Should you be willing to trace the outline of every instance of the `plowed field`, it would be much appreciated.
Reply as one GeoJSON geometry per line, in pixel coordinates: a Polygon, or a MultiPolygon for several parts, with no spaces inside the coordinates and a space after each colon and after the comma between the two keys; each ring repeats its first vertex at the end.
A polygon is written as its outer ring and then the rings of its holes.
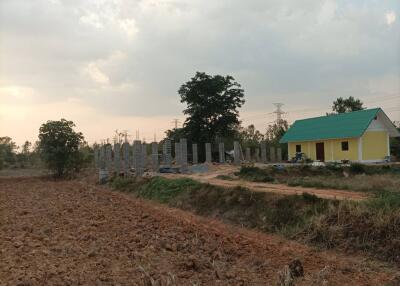
{"type": "Polygon", "coordinates": [[[347,256],[334,252],[319,251],[304,245],[288,241],[276,236],[263,234],[226,225],[220,222],[195,216],[189,213],[137,199],[125,194],[77,181],[57,181],[35,178],[0,179],[0,285],[153,285],[178,285],[275,285],[278,271],[296,257],[303,263],[305,277],[296,279],[297,285],[384,285],[395,277],[395,269],[359,256],[347,256]]]}

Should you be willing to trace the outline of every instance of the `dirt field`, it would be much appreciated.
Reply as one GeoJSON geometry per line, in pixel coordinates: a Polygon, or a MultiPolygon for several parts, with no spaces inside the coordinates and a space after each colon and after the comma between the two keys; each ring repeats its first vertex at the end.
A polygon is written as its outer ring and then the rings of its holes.
{"type": "Polygon", "coordinates": [[[385,285],[395,277],[397,269],[357,256],[346,256],[333,252],[321,252],[300,244],[288,241],[272,235],[267,235],[230,226],[208,219],[198,217],[186,212],[135,199],[128,195],[96,187],[82,181],[54,181],[36,178],[0,178],[0,285],[153,285],[145,279],[176,281],[168,285],[275,285],[277,272],[296,257],[303,263],[305,276],[296,281],[297,285],[385,285]]]}
{"type": "Polygon", "coordinates": [[[205,173],[183,174],[163,174],[163,176],[173,178],[185,176],[191,178],[200,182],[207,183],[223,187],[233,187],[238,186],[245,187],[253,191],[262,192],[271,192],[290,195],[293,194],[301,194],[305,192],[316,195],[321,198],[343,200],[354,200],[359,201],[367,198],[369,194],[358,192],[341,190],[329,189],[306,188],[300,187],[293,187],[282,184],[278,184],[251,182],[237,179],[239,180],[230,181],[217,178],[220,175],[228,175],[234,177],[234,173],[239,170],[239,167],[230,165],[210,165],[210,171],[205,173]]]}

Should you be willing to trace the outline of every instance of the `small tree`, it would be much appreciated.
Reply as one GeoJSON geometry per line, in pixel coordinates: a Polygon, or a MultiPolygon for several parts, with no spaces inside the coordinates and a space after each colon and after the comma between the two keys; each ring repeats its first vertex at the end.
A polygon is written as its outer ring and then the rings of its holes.
{"type": "Polygon", "coordinates": [[[341,97],[337,98],[333,103],[332,110],[336,113],[345,113],[354,111],[363,110],[364,109],[362,101],[351,96],[349,98],[345,99],[341,97]]]}
{"type": "Polygon", "coordinates": [[[245,128],[241,127],[238,131],[238,134],[239,140],[242,146],[245,147],[255,148],[259,147],[259,145],[264,139],[264,135],[258,130],[257,130],[253,124],[252,124],[245,128]]]}
{"type": "Polygon", "coordinates": [[[67,172],[78,171],[82,163],[81,155],[79,151],[79,147],[84,138],[81,132],[75,132],[72,128],[76,126],[72,121],[68,121],[64,119],[57,121],[48,121],[41,126],[39,130],[39,149],[41,157],[46,164],[48,168],[58,176],[62,176],[67,172]]]}

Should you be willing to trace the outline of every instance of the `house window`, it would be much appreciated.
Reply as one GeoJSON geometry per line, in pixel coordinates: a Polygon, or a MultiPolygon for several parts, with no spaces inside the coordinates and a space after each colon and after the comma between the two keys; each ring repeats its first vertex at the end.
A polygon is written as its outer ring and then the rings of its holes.
{"type": "Polygon", "coordinates": [[[342,151],[348,151],[349,150],[349,146],[348,141],[344,141],[340,143],[342,144],[341,145],[342,151]]]}
{"type": "Polygon", "coordinates": [[[301,151],[301,145],[299,144],[300,145],[296,145],[296,153],[300,153],[301,151]]]}

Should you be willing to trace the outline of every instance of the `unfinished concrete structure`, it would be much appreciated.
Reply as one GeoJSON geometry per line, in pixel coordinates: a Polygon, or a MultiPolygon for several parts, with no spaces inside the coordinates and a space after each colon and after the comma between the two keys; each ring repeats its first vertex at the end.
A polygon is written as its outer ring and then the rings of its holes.
{"type": "Polygon", "coordinates": [[[163,163],[165,166],[166,167],[171,167],[172,163],[172,159],[171,150],[172,152],[171,140],[167,139],[164,141],[163,148],[163,163]]]}
{"type": "Polygon", "coordinates": [[[175,156],[175,164],[177,165],[181,165],[181,153],[180,144],[179,142],[175,142],[174,146],[175,156]]]}
{"type": "Polygon", "coordinates": [[[272,162],[276,162],[276,153],[275,148],[276,147],[272,146],[270,148],[270,161],[272,162]]]}
{"type": "Polygon", "coordinates": [[[121,171],[121,166],[120,149],[120,144],[118,143],[114,143],[114,171],[115,171],[117,175],[119,175],[121,171]]]}
{"type": "Polygon", "coordinates": [[[282,162],[282,150],[279,146],[276,150],[277,160],[277,162],[282,162]]]}
{"type": "Polygon", "coordinates": [[[95,146],[94,149],[94,164],[95,168],[99,168],[100,152],[100,150],[98,146],[95,146]]]}
{"type": "Polygon", "coordinates": [[[225,143],[221,142],[219,144],[219,163],[225,163],[225,149],[224,144],[225,143]]]}
{"type": "Polygon", "coordinates": [[[198,153],[197,144],[192,144],[192,164],[198,164],[198,153]]]}
{"type": "Polygon", "coordinates": [[[128,142],[124,142],[122,146],[122,152],[124,164],[123,163],[124,176],[128,176],[128,174],[130,166],[130,145],[128,142]]]}
{"type": "Polygon", "coordinates": [[[205,143],[206,160],[206,163],[211,163],[212,161],[211,145],[211,143],[205,143]]]}
{"type": "Polygon", "coordinates": [[[267,163],[267,151],[266,142],[264,141],[262,142],[261,143],[261,162],[263,163],[267,163]]]}
{"type": "Polygon", "coordinates": [[[236,165],[240,165],[241,162],[240,157],[240,153],[241,153],[240,149],[240,145],[238,141],[234,141],[234,164],[236,165]]]}
{"type": "Polygon", "coordinates": [[[106,167],[106,149],[105,145],[102,145],[100,148],[100,153],[99,168],[101,169],[105,169],[106,167]]]}
{"type": "Polygon", "coordinates": [[[245,152],[245,157],[246,161],[250,162],[251,160],[251,149],[248,147],[246,147],[245,152]]]}
{"type": "Polygon", "coordinates": [[[260,162],[260,150],[261,149],[257,148],[255,150],[255,162],[260,162]]]}
{"type": "Polygon", "coordinates": [[[180,145],[180,169],[182,173],[186,173],[188,171],[188,167],[187,150],[187,139],[183,138],[180,140],[179,147],[180,145]]]}
{"type": "Polygon", "coordinates": [[[143,165],[143,148],[140,140],[135,140],[133,144],[133,166],[135,170],[135,175],[138,176],[142,176],[144,172],[143,165]]]}
{"type": "Polygon", "coordinates": [[[152,168],[154,172],[158,172],[159,170],[158,146],[157,142],[153,142],[151,145],[152,151],[152,168]]]}

